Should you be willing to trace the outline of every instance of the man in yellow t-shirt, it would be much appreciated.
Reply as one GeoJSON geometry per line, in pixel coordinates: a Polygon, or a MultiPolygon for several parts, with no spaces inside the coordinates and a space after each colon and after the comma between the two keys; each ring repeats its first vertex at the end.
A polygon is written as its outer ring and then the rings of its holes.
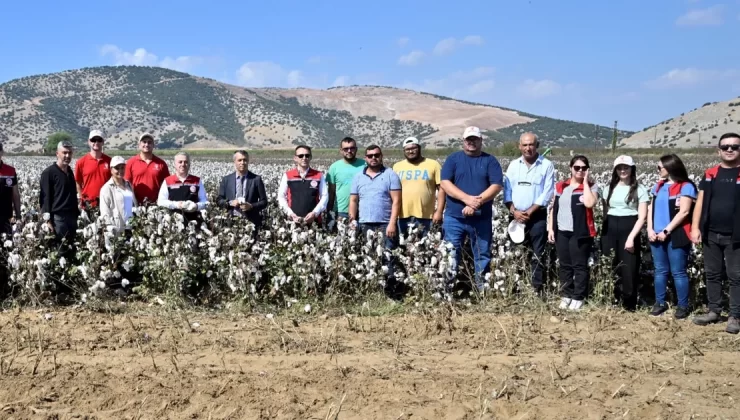
{"type": "Polygon", "coordinates": [[[446,196],[444,192],[439,186],[441,179],[441,166],[437,161],[424,158],[421,153],[421,145],[418,139],[411,137],[403,141],[402,146],[406,159],[395,164],[393,168],[401,180],[402,190],[402,201],[401,214],[399,220],[399,232],[407,236],[410,224],[416,224],[421,230],[421,235],[426,235],[433,223],[438,225],[442,222],[446,196]],[[436,197],[436,210],[435,207],[435,195],[436,197]]]}

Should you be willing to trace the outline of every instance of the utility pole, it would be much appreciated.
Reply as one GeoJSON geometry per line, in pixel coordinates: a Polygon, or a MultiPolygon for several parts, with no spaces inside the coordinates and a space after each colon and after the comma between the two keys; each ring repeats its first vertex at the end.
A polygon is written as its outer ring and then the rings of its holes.
{"type": "Polygon", "coordinates": [[[616,152],[617,144],[618,129],[617,128],[618,123],[615,119],[614,125],[612,141],[612,152],[613,154],[616,152]]]}

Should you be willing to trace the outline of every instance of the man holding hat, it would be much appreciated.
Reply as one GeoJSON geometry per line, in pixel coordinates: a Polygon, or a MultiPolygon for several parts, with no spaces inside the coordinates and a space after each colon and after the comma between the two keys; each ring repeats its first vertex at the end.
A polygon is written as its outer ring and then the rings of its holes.
{"type": "Polygon", "coordinates": [[[459,266],[463,246],[466,236],[470,241],[473,253],[475,269],[475,283],[479,291],[483,291],[485,287],[485,274],[490,270],[493,208],[492,201],[503,188],[503,173],[499,162],[495,157],[482,151],[482,136],[479,128],[472,126],[465,129],[463,135],[463,150],[451,154],[443,163],[440,185],[448,197],[444,215],[443,226],[446,241],[450,242],[456,250],[456,261],[459,266]]]}
{"type": "Polygon", "coordinates": [[[411,224],[417,224],[421,231],[421,235],[426,235],[430,228],[432,223],[441,224],[445,205],[445,192],[438,187],[441,181],[441,165],[435,160],[424,158],[421,152],[421,144],[417,138],[409,137],[402,144],[404,155],[407,159],[394,164],[393,171],[399,176],[402,187],[401,213],[398,224],[400,233],[404,235],[408,235],[408,229],[411,224]],[[437,204],[435,210],[435,195],[437,204]]]}
{"type": "Polygon", "coordinates": [[[74,174],[80,206],[83,207],[88,204],[92,207],[97,207],[101,188],[111,178],[110,169],[111,157],[103,153],[104,136],[101,130],[92,130],[89,135],[88,142],[91,151],[76,161],[74,174]]]}
{"type": "Polygon", "coordinates": [[[519,148],[522,154],[518,159],[512,160],[507,168],[504,185],[504,203],[511,213],[513,219],[510,226],[510,234],[515,242],[523,242],[530,253],[531,257],[532,287],[539,293],[543,288],[543,263],[547,238],[547,208],[554,194],[554,167],[551,162],[538,153],[539,140],[536,134],[529,132],[520,135],[519,148]],[[522,239],[521,232],[522,228],[524,234],[522,239]]]}
{"type": "Polygon", "coordinates": [[[129,159],[126,165],[124,178],[132,184],[134,189],[134,193],[137,201],[140,205],[146,202],[153,204],[157,202],[158,193],[165,178],[170,176],[169,168],[166,162],[153,154],[154,144],[153,134],[145,133],[140,136],[138,146],[139,150],[139,154],[129,159]]]}

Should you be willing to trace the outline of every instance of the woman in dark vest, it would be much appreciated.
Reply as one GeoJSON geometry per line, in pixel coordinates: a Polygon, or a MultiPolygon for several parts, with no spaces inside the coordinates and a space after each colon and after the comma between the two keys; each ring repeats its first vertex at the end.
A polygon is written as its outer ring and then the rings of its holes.
{"type": "Polygon", "coordinates": [[[668,309],[665,299],[668,275],[672,274],[678,298],[678,306],[674,313],[675,319],[685,319],[689,314],[689,280],[687,272],[687,265],[691,244],[690,236],[692,207],[697,196],[697,189],[688,177],[686,169],[680,158],[674,154],[661,156],[658,166],[661,179],[651,191],[652,200],[648,210],[648,233],[654,264],[654,282],[656,302],[651,312],[652,316],[659,316],[668,309]]]}
{"type": "Polygon", "coordinates": [[[555,243],[559,262],[559,275],[561,286],[561,299],[560,308],[577,311],[581,309],[587,293],[590,274],[588,260],[593,248],[593,239],[596,234],[594,219],[593,208],[598,201],[599,193],[598,187],[589,176],[589,161],[585,156],[579,155],[573,157],[570,162],[571,177],[567,180],[556,183],[555,190],[555,199],[548,222],[548,239],[551,243],[555,243]]]}

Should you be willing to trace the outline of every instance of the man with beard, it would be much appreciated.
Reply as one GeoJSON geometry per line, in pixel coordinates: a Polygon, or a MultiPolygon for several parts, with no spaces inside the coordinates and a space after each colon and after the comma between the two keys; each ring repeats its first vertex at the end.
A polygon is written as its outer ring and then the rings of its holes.
{"type": "Polygon", "coordinates": [[[421,151],[421,145],[418,139],[411,137],[403,141],[402,146],[406,160],[396,163],[393,168],[394,172],[399,176],[402,188],[402,200],[401,213],[399,221],[399,229],[402,235],[406,235],[410,225],[415,224],[419,226],[422,236],[427,234],[433,223],[438,224],[442,222],[445,205],[445,192],[439,188],[441,177],[441,165],[436,161],[423,157],[421,151]],[[435,208],[435,196],[436,198],[436,211],[435,208]]]}
{"type": "Polygon", "coordinates": [[[56,154],[57,161],[42,172],[40,182],[40,199],[41,213],[49,215],[48,223],[49,227],[55,234],[58,242],[66,241],[68,245],[72,245],[76,235],[79,212],[75,179],[70,165],[73,154],[73,145],[67,141],[58,142],[56,154]]]}
{"type": "Polygon", "coordinates": [[[295,222],[304,222],[309,224],[320,218],[321,214],[326,208],[328,196],[324,174],[310,167],[310,163],[312,156],[311,147],[303,145],[296,146],[294,160],[296,167],[283,174],[278,188],[278,202],[280,207],[287,216],[295,222]]]}
{"type": "Polygon", "coordinates": [[[504,203],[511,213],[514,220],[524,225],[525,237],[524,244],[531,256],[532,286],[539,293],[543,288],[543,265],[545,249],[547,238],[547,207],[554,193],[554,167],[552,163],[538,153],[539,139],[534,133],[528,132],[520,136],[519,149],[523,155],[519,158],[511,161],[506,172],[504,187],[504,203]]]}
{"type": "MultiPolygon", "coordinates": [[[[367,165],[365,169],[354,177],[350,191],[349,219],[351,228],[356,228],[358,220],[360,229],[364,238],[368,231],[374,231],[384,236],[384,247],[388,251],[395,249],[398,243],[397,226],[401,203],[401,186],[399,178],[391,169],[384,166],[382,152],[379,146],[373,145],[367,147],[365,158],[367,165]]],[[[394,273],[395,260],[390,251],[390,256],[384,257],[384,262],[388,268],[384,290],[387,296],[396,299],[401,297],[394,273]]]]}
{"type": "Polygon", "coordinates": [[[245,218],[254,223],[257,228],[261,226],[263,218],[261,212],[268,205],[268,199],[263,181],[261,177],[248,170],[249,158],[248,152],[244,150],[240,150],[235,152],[233,157],[235,172],[223,177],[219,188],[218,201],[219,207],[229,209],[232,216],[245,218]]]}
{"type": "Polygon", "coordinates": [[[154,144],[154,138],[150,133],[145,133],[140,136],[138,146],[139,150],[139,154],[127,160],[124,178],[131,183],[134,189],[134,194],[137,201],[141,206],[146,203],[151,204],[156,203],[159,191],[163,182],[170,174],[168,166],[166,162],[153,154],[154,144]]]}
{"type": "Polygon", "coordinates": [[[465,129],[463,135],[463,150],[451,154],[446,160],[442,168],[441,187],[447,195],[447,208],[444,215],[443,227],[446,241],[451,242],[456,251],[456,265],[459,266],[465,238],[469,239],[474,259],[475,285],[481,293],[485,287],[485,274],[490,270],[492,231],[492,201],[503,188],[503,175],[501,166],[495,157],[482,151],[483,140],[479,128],[471,126],[465,129]]]}
{"type": "Polygon", "coordinates": [[[97,208],[101,188],[111,178],[110,167],[111,157],[103,153],[104,136],[102,132],[98,130],[92,130],[89,135],[88,141],[90,149],[89,153],[77,160],[75,167],[74,174],[76,181],[77,191],[80,197],[80,203],[83,207],[87,205],[97,208]]]}
{"type": "Polygon", "coordinates": [[[327,208],[335,213],[337,217],[348,218],[349,214],[350,190],[353,178],[359,172],[365,167],[365,161],[361,159],[356,158],[357,148],[356,141],[350,137],[346,137],[340,141],[340,153],[344,158],[335,162],[330,166],[326,177],[326,181],[328,185],[329,197],[327,208]]]}
{"type": "Polygon", "coordinates": [[[736,215],[740,207],[740,135],[735,133],[726,133],[720,137],[718,147],[720,164],[707,170],[699,186],[699,192],[694,209],[691,234],[693,243],[703,243],[703,255],[706,277],[706,288],[709,312],[694,318],[693,322],[698,325],[706,325],[719,322],[722,309],[722,278],[725,273],[729,280],[729,302],[730,310],[726,332],[736,334],[740,333],[740,218],[736,215]]]}
{"type": "Polygon", "coordinates": [[[181,212],[187,221],[200,221],[200,210],[205,209],[208,203],[205,188],[201,179],[193,175],[189,174],[190,166],[190,156],[185,152],[178,152],[174,158],[175,174],[169,176],[165,178],[159,192],[157,203],[160,207],[164,207],[181,212]]]}

